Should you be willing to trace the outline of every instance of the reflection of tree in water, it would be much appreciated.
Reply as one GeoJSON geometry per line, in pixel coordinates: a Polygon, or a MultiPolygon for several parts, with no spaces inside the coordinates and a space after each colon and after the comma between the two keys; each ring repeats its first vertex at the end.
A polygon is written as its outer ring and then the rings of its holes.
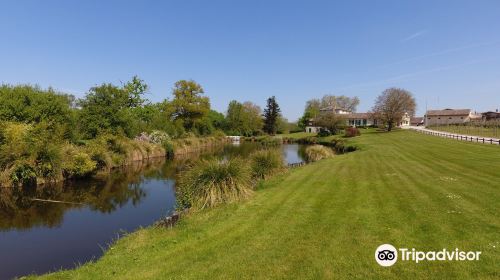
{"type": "Polygon", "coordinates": [[[21,230],[39,226],[50,227],[59,226],[62,222],[64,214],[67,210],[88,207],[93,210],[105,213],[110,213],[126,205],[129,201],[134,205],[138,205],[147,194],[141,184],[145,179],[149,178],[148,174],[155,173],[151,170],[160,170],[165,161],[150,162],[145,164],[135,164],[95,179],[69,181],[59,184],[34,187],[12,188],[0,188],[0,230],[16,229],[21,230]],[[32,200],[33,198],[46,200],[63,201],[68,203],[45,202],[32,200]]]}
{"type": "Polygon", "coordinates": [[[114,171],[109,174],[102,174],[93,179],[86,179],[71,181],[53,185],[17,188],[0,188],[0,231],[17,230],[25,230],[35,227],[56,227],[61,225],[65,212],[69,210],[87,207],[94,211],[109,213],[115,211],[130,202],[135,206],[140,204],[147,195],[146,190],[142,187],[145,180],[154,179],[159,180],[170,179],[175,180],[179,171],[200,159],[216,156],[221,158],[226,157],[245,156],[258,148],[257,143],[242,143],[241,146],[226,145],[205,149],[197,153],[192,153],[182,156],[178,156],[173,160],[159,159],[135,163],[131,165],[114,171]],[[35,201],[32,198],[48,200],[70,202],[62,203],[35,201]]]}

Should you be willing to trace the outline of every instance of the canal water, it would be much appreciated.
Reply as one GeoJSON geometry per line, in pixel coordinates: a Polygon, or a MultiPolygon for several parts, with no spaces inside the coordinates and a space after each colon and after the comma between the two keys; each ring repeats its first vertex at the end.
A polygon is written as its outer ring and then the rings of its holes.
{"type": "MultiPolygon", "coordinates": [[[[243,143],[223,146],[201,153],[170,160],[154,160],[147,163],[138,163],[113,172],[100,178],[68,182],[63,185],[14,189],[10,188],[0,188],[0,279],[9,279],[30,274],[40,274],[65,268],[71,268],[100,257],[111,242],[124,233],[133,231],[141,227],[147,227],[164,216],[171,214],[175,208],[175,182],[177,174],[188,164],[201,158],[214,156],[224,158],[238,156],[246,157],[258,148],[258,143],[243,143]]],[[[295,163],[304,161],[303,151],[304,146],[289,144],[275,148],[282,149],[286,163],[295,163]]]]}

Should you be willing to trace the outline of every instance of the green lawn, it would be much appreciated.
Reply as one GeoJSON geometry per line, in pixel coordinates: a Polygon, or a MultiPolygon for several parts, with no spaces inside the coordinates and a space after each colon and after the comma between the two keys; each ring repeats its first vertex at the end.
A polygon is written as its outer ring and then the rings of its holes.
{"type": "Polygon", "coordinates": [[[173,279],[343,279],[347,278],[370,279],[500,279],[500,147],[462,142],[405,131],[398,131],[390,133],[367,133],[353,140],[362,148],[357,151],[295,169],[266,183],[250,200],[190,215],[173,229],[142,229],[121,240],[100,260],[77,269],[43,276],[56,279],[145,279],[150,278],[173,279]],[[383,243],[421,250],[461,249],[482,251],[480,262],[398,262],[392,267],[380,267],[374,260],[374,250],[383,243]]]}
{"type": "Polygon", "coordinates": [[[431,129],[447,132],[467,135],[487,137],[500,138],[500,127],[488,127],[472,126],[468,126],[460,125],[462,126],[454,125],[449,125],[447,126],[440,126],[428,127],[431,129]]]}

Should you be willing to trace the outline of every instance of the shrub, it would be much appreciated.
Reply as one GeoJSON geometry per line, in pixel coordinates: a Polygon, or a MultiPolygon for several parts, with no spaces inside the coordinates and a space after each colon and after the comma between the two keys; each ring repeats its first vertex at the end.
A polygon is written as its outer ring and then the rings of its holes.
{"type": "Polygon", "coordinates": [[[35,163],[26,161],[22,160],[24,161],[17,161],[12,168],[12,172],[10,174],[10,181],[15,184],[20,184],[24,185],[31,184],[35,183],[37,175],[35,169],[35,163]]]}
{"type": "Polygon", "coordinates": [[[86,176],[94,172],[97,168],[97,162],[93,160],[89,154],[85,152],[83,148],[68,145],[64,149],[63,153],[64,157],[62,166],[63,172],[64,177],[81,177],[86,176]]]}
{"type": "Polygon", "coordinates": [[[343,153],[352,152],[357,150],[357,147],[353,145],[346,145],[346,141],[342,139],[333,139],[330,144],[333,148],[334,146],[335,151],[340,154],[343,153]]]}
{"type": "Polygon", "coordinates": [[[351,137],[360,136],[361,134],[359,129],[355,127],[350,127],[345,130],[345,137],[351,137]]]}
{"type": "Polygon", "coordinates": [[[284,170],[285,166],[283,156],[281,151],[271,150],[262,150],[254,153],[250,156],[252,175],[257,178],[261,178],[264,179],[275,174],[280,172],[284,170]]]}
{"type": "Polygon", "coordinates": [[[334,156],[332,149],[321,145],[315,145],[307,147],[305,151],[307,159],[309,162],[313,162],[318,161],[322,159],[329,158],[334,156]]]}
{"type": "Polygon", "coordinates": [[[178,206],[182,208],[190,207],[196,209],[201,209],[246,198],[252,194],[252,189],[251,170],[241,159],[233,158],[233,159],[222,161],[215,159],[200,161],[191,168],[181,174],[177,191],[178,206]]]}
{"type": "Polygon", "coordinates": [[[332,133],[330,133],[330,131],[322,129],[318,132],[317,136],[320,137],[326,137],[332,135],[332,133]]]}
{"type": "Polygon", "coordinates": [[[112,153],[108,150],[104,140],[99,138],[88,141],[85,147],[86,152],[90,156],[92,160],[96,162],[98,169],[109,169],[113,167],[112,153]]]}
{"type": "Polygon", "coordinates": [[[150,142],[156,144],[161,144],[165,142],[166,141],[170,141],[171,139],[167,133],[162,131],[156,130],[155,130],[151,132],[149,136],[150,138],[150,142]]]}

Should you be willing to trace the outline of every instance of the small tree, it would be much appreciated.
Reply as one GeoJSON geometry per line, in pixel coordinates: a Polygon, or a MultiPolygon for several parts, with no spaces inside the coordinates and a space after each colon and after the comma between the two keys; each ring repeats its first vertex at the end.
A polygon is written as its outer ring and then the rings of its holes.
{"type": "Polygon", "coordinates": [[[326,113],[320,114],[316,120],[317,125],[326,129],[331,133],[333,134],[337,134],[340,129],[344,128],[346,123],[346,119],[339,114],[335,114],[334,112],[330,112],[326,113]]]}
{"type": "Polygon", "coordinates": [[[208,113],[210,109],[209,97],[203,96],[204,91],[201,85],[192,80],[180,80],[175,83],[173,91],[174,98],[172,102],[173,112],[173,119],[182,121],[186,130],[192,130],[195,125],[195,123],[205,117],[208,113]]]}
{"type": "Polygon", "coordinates": [[[128,93],[128,104],[127,104],[129,108],[133,108],[142,106],[145,102],[146,100],[141,97],[146,93],[148,89],[148,85],[141,79],[137,76],[134,76],[131,81],[130,81],[123,85],[123,89],[128,93]]]}
{"type": "Polygon", "coordinates": [[[271,96],[273,97],[268,98],[266,107],[264,110],[264,131],[269,134],[273,135],[276,134],[278,127],[278,119],[280,116],[280,110],[279,106],[276,101],[275,96],[271,96]]]}
{"type": "Polygon", "coordinates": [[[413,116],[415,112],[416,108],[416,102],[412,94],[408,91],[404,89],[396,88],[390,88],[385,90],[382,94],[377,97],[374,107],[372,109],[374,118],[378,119],[387,125],[388,131],[391,131],[395,124],[396,124],[401,120],[405,113],[407,113],[411,116],[413,116]]]}

